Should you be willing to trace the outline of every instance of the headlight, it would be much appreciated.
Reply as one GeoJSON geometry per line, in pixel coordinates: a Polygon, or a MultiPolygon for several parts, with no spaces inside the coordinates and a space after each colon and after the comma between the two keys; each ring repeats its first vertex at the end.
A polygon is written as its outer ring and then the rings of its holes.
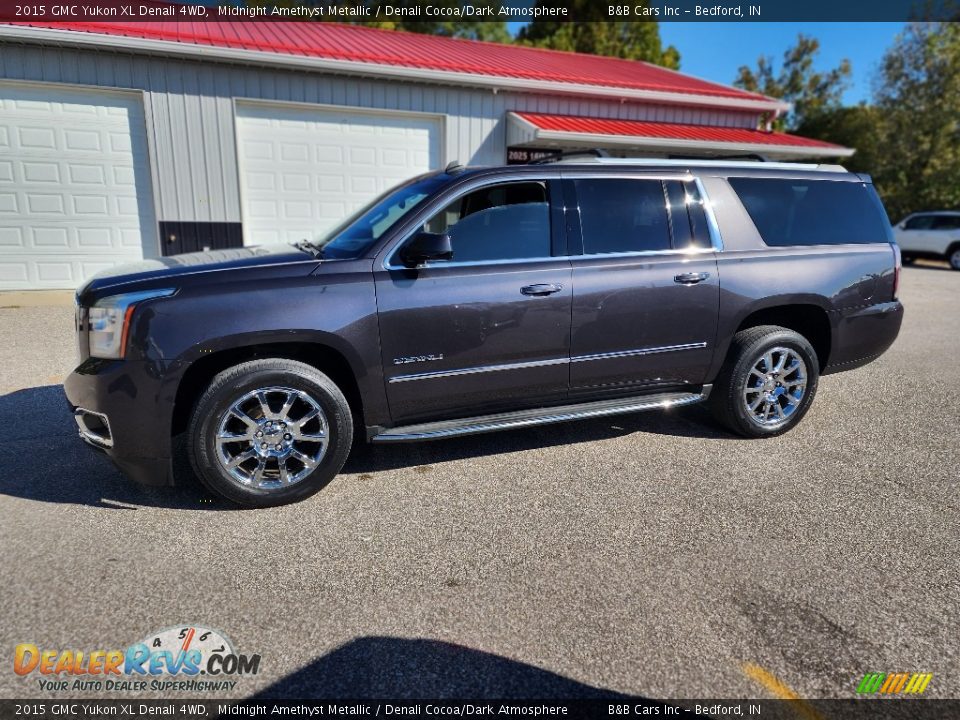
{"type": "Polygon", "coordinates": [[[98,301],[89,310],[88,317],[89,339],[89,351],[91,356],[104,359],[118,359],[124,357],[130,321],[136,304],[151,299],[173,295],[175,289],[159,289],[111,296],[98,301]]]}

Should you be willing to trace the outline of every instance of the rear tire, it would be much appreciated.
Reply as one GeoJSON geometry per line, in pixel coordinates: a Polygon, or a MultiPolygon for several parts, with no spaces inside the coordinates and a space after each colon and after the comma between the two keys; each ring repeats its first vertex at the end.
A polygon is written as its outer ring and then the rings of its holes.
{"type": "Polygon", "coordinates": [[[765,325],[742,330],[734,336],[725,361],[708,402],[714,417],[723,425],[735,433],[750,438],[771,437],[784,433],[796,425],[809,409],[817,390],[819,371],[817,355],[810,343],[801,335],[784,327],[765,325]]]}
{"type": "Polygon", "coordinates": [[[955,270],[960,271],[960,247],[955,247],[948,253],[947,260],[950,265],[951,269],[955,270]]]}
{"type": "Polygon", "coordinates": [[[205,486],[218,495],[245,507],[270,507],[302,500],[316,493],[334,478],[347,459],[353,441],[353,424],[351,410],[342,392],[328,377],[310,365],[286,359],[274,358],[246,362],[225,370],[215,377],[196,405],[187,431],[187,452],[194,470],[205,486]]]}

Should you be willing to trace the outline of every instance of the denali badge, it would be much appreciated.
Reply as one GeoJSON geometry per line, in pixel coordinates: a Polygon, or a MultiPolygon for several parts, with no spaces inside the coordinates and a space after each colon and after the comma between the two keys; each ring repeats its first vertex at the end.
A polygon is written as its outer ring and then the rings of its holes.
{"type": "Polygon", "coordinates": [[[396,365],[442,360],[444,356],[441,352],[440,354],[434,354],[415,356],[397,357],[392,362],[396,365]]]}

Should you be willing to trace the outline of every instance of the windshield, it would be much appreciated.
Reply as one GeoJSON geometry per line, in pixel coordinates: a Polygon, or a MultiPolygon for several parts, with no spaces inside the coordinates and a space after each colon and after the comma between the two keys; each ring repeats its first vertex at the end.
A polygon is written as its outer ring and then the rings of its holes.
{"type": "Polygon", "coordinates": [[[418,206],[437,189],[449,181],[449,175],[438,174],[423,178],[418,178],[391,189],[355,213],[321,239],[311,243],[327,259],[350,259],[359,257],[396,223],[418,206]]]}

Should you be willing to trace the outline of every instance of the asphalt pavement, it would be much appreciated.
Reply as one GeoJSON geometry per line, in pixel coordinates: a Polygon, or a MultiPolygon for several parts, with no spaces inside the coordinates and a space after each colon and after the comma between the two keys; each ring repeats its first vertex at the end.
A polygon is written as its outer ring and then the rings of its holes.
{"type": "MultiPolygon", "coordinates": [[[[932,672],[928,697],[960,697],[960,400],[960,274],[932,264],[904,270],[905,325],[889,353],[863,369],[823,378],[815,404],[798,429],[776,439],[746,441],[720,430],[700,407],[617,417],[423,444],[369,447],[355,451],[342,475],[306,503],[274,509],[241,512],[212,498],[195,485],[161,491],[137,487],[78,439],[59,384],[75,360],[71,307],[0,308],[0,697],[56,697],[38,686],[37,673],[21,678],[11,670],[14,645],[30,642],[49,649],[106,650],[125,647],[164,627],[198,624],[223,631],[238,652],[261,655],[260,669],[217,697],[279,696],[398,697],[563,697],[625,692],[650,698],[773,697],[787,688],[804,697],[851,697],[866,672],[932,672]]],[[[115,697],[117,693],[90,691],[79,697],[115,697]]]]}

